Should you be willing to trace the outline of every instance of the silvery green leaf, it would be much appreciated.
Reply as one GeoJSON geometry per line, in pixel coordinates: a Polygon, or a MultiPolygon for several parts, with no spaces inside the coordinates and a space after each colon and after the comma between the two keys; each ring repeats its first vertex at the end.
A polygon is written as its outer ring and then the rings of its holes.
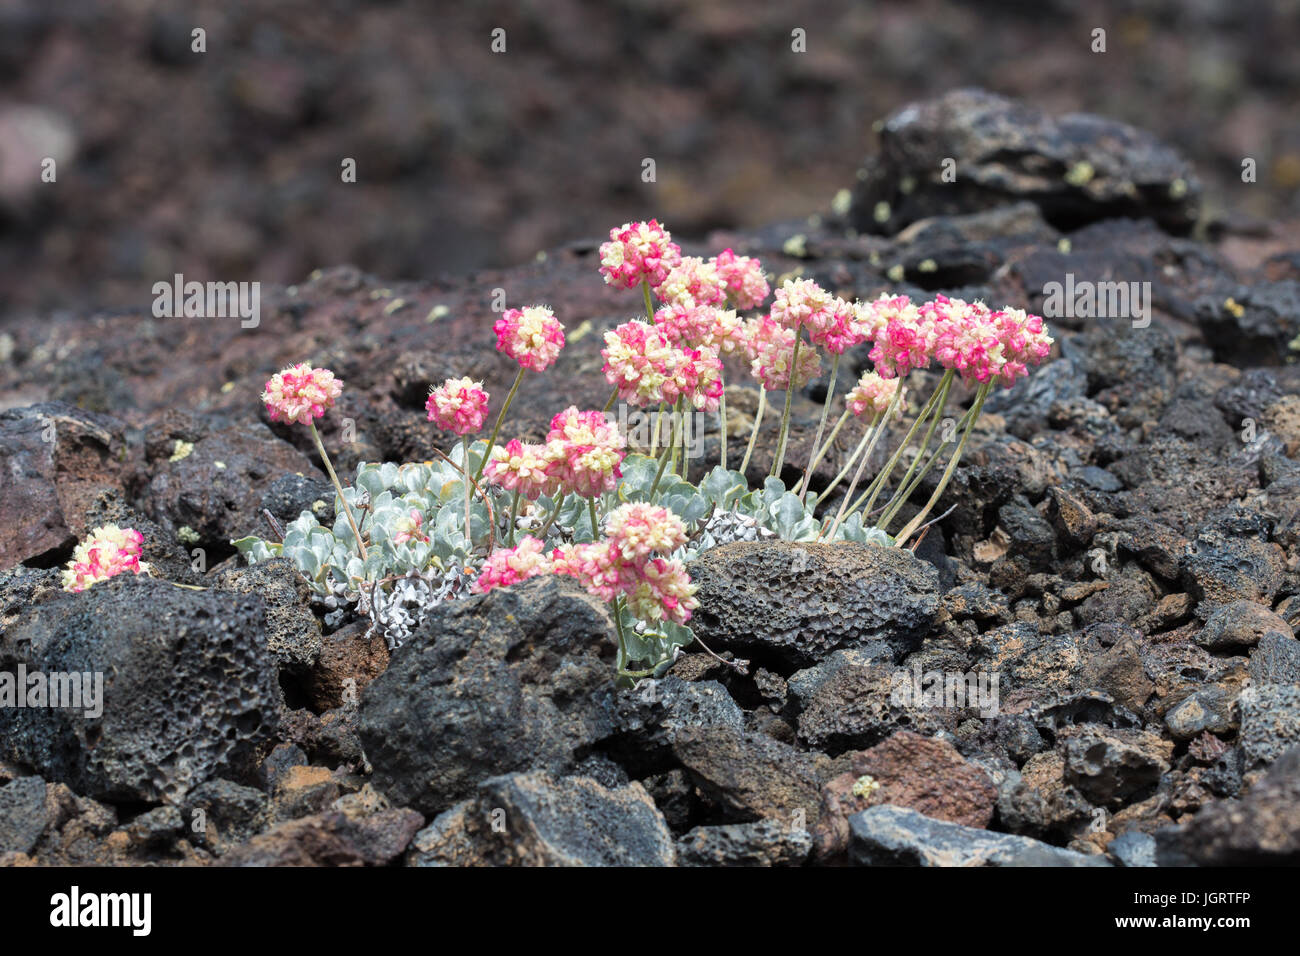
{"type": "Polygon", "coordinates": [[[720,465],[714,467],[701,483],[700,490],[705,498],[723,510],[728,510],[742,496],[748,491],[747,481],[741,473],[724,469],[720,465]]]}

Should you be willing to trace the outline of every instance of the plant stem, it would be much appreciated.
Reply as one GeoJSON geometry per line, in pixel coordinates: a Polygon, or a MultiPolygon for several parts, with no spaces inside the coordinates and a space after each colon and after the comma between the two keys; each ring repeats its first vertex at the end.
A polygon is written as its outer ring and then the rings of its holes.
{"type": "Polygon", "coordinates": [[[599,525],[595,502],[595,498],[589,498],[588,502],[592,531],[592,541],[595,542],[599,536],[599,525]]]}
{"type": "MultiPolygon", "coordinates": [[[[465,532],[468,548],[468,553],[472,553],[474,548],[472,533],[471,508],[471,495],[473,484],[468,478],[468,463],[465,477],[463,479],[465,487],[465,532]]],[[[469,435],[464,437],[464,449],[466,464],[468,461],[469,435]]]]}
{"type": "Polygon", "coordinates": [[[650,287],[647,279],[642,279],[642,287],[644,295],[644,299],[647,315],[647,320],[650,325],[655,325],[655,311],[653,306],[650,287]]]}
{"type": "MultiPolygon", "coordinates": [[[[841,470],[816,499],[816,502],[824,501],[829,495],[847,475],[873,435],[881,419],[881,413],[876,413],[873,417],[861,440],[844,464],[841,470]]],[[[838,424],[823,451],[824,455],[839,428],[838,424]]],[[[846,419],[842,418],[841,424],[846,419]]]]}
{"type": "Polygon", "coordinates": [[[682,452],[682,459],[686,458],[684,445],[686,437],[684,411],[685,403],[683,398],[679,398],[674,406],[674,425],[673,430],[671,471],[675,475],[679,474],[678,470],[679,452],[682,452]]]}
{"type": "Polygon", "coordinates": [[[781,425],[779,430],[777,448],[772,467],[769,476],[774,477],[779,477],[784,464],[787,437],[797,370],[797,364],[801,343],[801,327],[796,327],[796,334],[792,353],[781,425]]]}
{"type": "Polygon", "coordinates": [[[905,490],[918,465],[924,457],[935,429],[941,420],[951,385],[951,378],[940,384],[938,391],[940,396],[932,418],[923,438],[920,448],[892,495],[881,518],[882,524],[876,525],[882,528],[893,518],[906,499],[905,490]]]}
{"type": "Polygon", "coordinates": [[[560,511],[567,496],[562,493],[557,499],[553,510],[545,523],[536,536],[541,540],[545,541],[545,535],[557,518],[560,511]]]}
{"type": "MultiPolygon", "coordinates": [[[[820,464],[832,447],[840,431],[852,413],[847,408],[837,420],[826,440],[817,451],[810,463],[809,470],[813,470],[820,464]]],[[[803,492],[809,491],[806,484],[803,492]]],[[[815,500],[819,496],[813,496],[815,500]]]]}
{"type": "Polygon", "coordinates": [[[611,604],[616,631],[618,648],[617,647],[616,670],[621,674],[626,666],[627,658],[626,640],[621,621],[621,598],[616,596],[611,604]]]}
{"type": "Polygon", "coordinates": [[[520,497],[520,493],[517,489],[514,493],[510,513],[510,519],[508,541],[512,548],[515,544],[515,540],[518,512],[518,508],[520,497]]]}
{"type": "MultiPolygon", "coordinates": [[[[503,421],[508,410],[524,377],[525,369],[521,366],[495,422],[494,426],[482,459],[474,475],[474,483],[476,484],[482,476],[487,460],[490,458],[503,421]]],[[[466,441],[465,450],[466,471],[468,471],[469,464],[469,443],[466,441]]]]}
{"type": "Polygon", "coordinates": [[[841,522],[846,518],[845,509],[851,498],[854,490],[877,442],[884,433],[890,417],[895,411],[902,394],[901,382],[899,387],[896,391],[887,409],[875,424],[870,441],[863,452],[853,478],[830,529],[828,538],[832,539],[841,522]]]}
{"type": "Polygon", "coordinates": [[[363,562],[367,560],[367,552],[358,527],[356,520],[344,494],[343,489],[313,421],[309,426],[315,445],[330,478],[343,505],[345,515],[356,539],[358,548],[358,552],[363,562]]]}
{"type": "Polygon", "coordinates": [[[617,386],[601,411],[608,412],[618,398],[619,392],[617,386]]]}
{"type": "Polygon", "coordinates": [[[813,469],[818,459],[818,451],[824,431],[833,397],[841,358],[841,354],[836,354],[833,360],[830,378],[819,422],[810,451],[809,462],[801,483],[798,487],[799,498],[802,502],[806,496],[813,469]]]}
{"type": "Polygon", "coordinates": [[[726,471],[728,452],[728,448],[725,389],[725,368],[720,368],[719,377],[722,388],[719,404],[719,423],[721,436],[720,453],[720,466],[726,471]]]}
{"type": "Polygon", "coordinates": [[[954,374],[953,370],[949,369],[945,373],[938,386],[918,415],[915,421],[898,447],[869,489],[871,493],[863,512],[868,514],[877,497],[920,426],[935,408],[942,392],[946,396],[946,388],[950,383],[954,374]]]}
{"type": "Polygon", "coordinates": [[[741,464],[740,473],[744,474],[749,464],[766,406],[766,388],[760,384],[760,398],[747,448],[741,464]]]}
{"type": "Polygon", "coordinates": [[[904,527],[895,540],[895,545],[901,548],[923,522],[946,488],[952,477],[974,425],[979,415],[991,385],[987,382],[980,386],[970,416],[957,447],[932,495],[922,510],[904,527]]]}
{"type": "Polygon", "coordinates": [[[666,445],[661,455],[657,472],[649,493],[648,498],[649,502],[654,502],[654,497],[666,467],[668,459],[675,449],[677,439],[678,423],[675,419],[673,426],[673,434],[670,443],[666,445]]]}

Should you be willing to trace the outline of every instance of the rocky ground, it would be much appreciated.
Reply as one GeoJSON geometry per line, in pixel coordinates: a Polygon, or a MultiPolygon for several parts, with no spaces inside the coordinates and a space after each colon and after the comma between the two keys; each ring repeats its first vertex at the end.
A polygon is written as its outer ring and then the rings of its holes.
{"type": "MultiPolygon", "coordinates": [[[[1202,191],[1192,168],[1152,136],[1101,120],[1055,120],[970,91],[900,111],[887,122],[844,215],[709,236],[687,253],[733,248],[849,296],[944,291],[1043,311],[1046,284],[1076,279],[1150,282],[1153,320],[1048,316],[1059,350],[1030,380],[992,401],[938,510],[954,509],[912,553],[849,545],[735,544],[712,549],[689,569],[702,590],[696,630],[716,651],[751,662],[746,673],[690,652],[664,678],[627,691],[612,685],[613,630],[606,608],[567,580],[546,578],[441,606],[410,642],[392,653],[358,621],[327,629],[286,561],[240,567],[229,540],[266,531],[262,508],[287,521],[330,493],[306,434],[269,423],[257,396],[272,371],[302,359],[334,369],[347,385],[323,432],[344,475],[359,461],[425,459],[439,439],[422,410],[429,384],[467,373],[503,395],[513,367],[491,349],[492,289],[513,305],[547,301],[569,328],[569,344],[551,373],[527,377],[513,415],[514,430],[539,438],[553,410],[604,404],[599,334],[635,313],[636,304],[598,279],[594,238],[570,243],[523,267],[399,284],[339,266],[264,293],[261,324],[155,318],[144,308],[12,323],[0,375],[0,670],[105,670],[109,705],[95,720],[52,710],[0,709],[0,862],[133,864],[1204,865],[1300,862],[1300,369],[1288,344],[1300,333],[1300,227],[1283,222],[1244,234],[1227,222],[1191,239],[1202,191]],[[155,577],[117,578],[75,596],[59,590],[58,569],[85,530],[112,519],[141,529],[155,577]],[[997,673],[997,713],[900,702],[889,693],[895,673],[997,673]],[[957,157],[960,189],[938,179],[942,156],[957,157]]],[[[739,461],[757,395],[737,369],[728,394],[733,454],[739,461]]],[[[824,382],[796,398],[791,461],[805,461],[824,382]]],[[[750,480],[767,470],[776,423],[766,419],[750,480]]],[[[715,431],[697,468],[716,461],[715,431]]]]}

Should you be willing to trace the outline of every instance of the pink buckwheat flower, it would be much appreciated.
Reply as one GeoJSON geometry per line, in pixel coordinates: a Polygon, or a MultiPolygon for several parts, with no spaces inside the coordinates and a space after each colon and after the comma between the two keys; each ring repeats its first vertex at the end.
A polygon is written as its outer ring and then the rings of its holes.
{"type": "Polygon", "coordinates": [[[559,487],[559,481],[550,474],[551,461],[547,456],[547,446],[539,444],[525,444],[514,438],[504,446],[495,445],[485,468],[485,475],[490,482],[511,491],[518,491],[526,500],[535,501],[543,495],[553,496],[559,487]]]}
{"type": "Polygon", "coordinates": [[[856,416],[860,416],[869,411],[872,415],[885,413],[898,390],[903,389],[903,395],[896,409],[896,417],[901,418],[906,407],[906,391],[901,378],[886,379],[874,371],[866,371],[857,384],[848,394],[846,398],[847,407],[856,416]]]}
{"type": "Polygon", "coordinates": [[[686,361],[679,366],[670,386],[665,386],[665,396],[674,401],[679,397],[684,398],[689,405],[699,411],[714,412],[719,408],[723,390],[722,365],[715,350],[705,347],[685,351],[686,361]]]}
{"type": "Polygon", "coordinates": [[[543,543],[535,537],[525,536],[514,548],[498,548],[486,559],[471,589],[473,593],[483,594],[497,587],[506,587],[551,571],[551,562],[543,550],[543,543]]]}
{"type": "Polygon", "coordinates": [[[652,558],[646,561],[642,569],[641,580],[626,595],[629,609],[636,617],[649,621],[667,620],[680,624],[686,624],[699,604],[695,594],[696,589],[682,563],[677,559],[652,558]]]}
{"type": "Polygon", "coordinates": [[[716,306],[726,303],[727,289],[712,263],[697,257],[684,257],[667,275],[662,283],[655,288],[655,294],[664,304],[689,308],[699,306],[716,306]]]}
{"type": "Polygon", "coordinates": [[[488,413],[489,394],[482,389],[482,383],[464,377],[459,379],[449,379],[441,386],[432,389],[426,404],[427,418],[439,427],[463,436],[480,430],[488,413]]]}
{"type": "Polygon", "coordinates": [[[628,503],[615,508],[606,516],[604,524],[607,538],[622,560],[637,563],[642,562],[656,552],[667,555],[686,544],[687,536],[685,524],[677,514],[666,508],[646,503],[628,503]]]}
{"type": "Polygon", "coordinates": [[[504,313],[494,324],[498,350],[518,362],[521,367],[540,372],[544,371],[554,363],[565,344],[563,326],[555,317],[551,310],[543,306],[533,306],[522,309],[511,309],[504,313]]]}
{"type": "Polygon", "coordinates": [[[859,321],[857,312],[851,304],[836,296],[822,308],[812,312],[806,322],[811,340],[834,355],[841,355],[850,348],[866,341],[866,334],[859,321]]]}
{"type": "Polygon", "coordinates": [[[77,546],[62,575],[63,589],[75,593],[83,591],[97,583],[125,572],[136,574],[149,572],[149,565],[141,563],[143,536],[133,528],[120,528],[114,524],[95,528],[87,538],[77,546]]]}
{"type": "Polygon", "coordinates": [[[786,280],[781,289],[776,291],[770,313],[770,319],[785,329],[793,331],[807,324],[814,314],[831,307],[835,297],[808,278],[798,280],[786,280]]]}
{"type": "Polygon", "coordinates": [[[396,533],[391,540],[395,546],[410,542],[428,543],[429,537],[421,532],[423,517],[419,509],[411,508],[408,517],[395,522],[396,533]]]}
{"type": "Polygon", "coordinates": [[[261,398],[266,405],[271,420],[308,425],[331,408],[341,393],[343,383],[335,378],[329,369],[313,369],[307,362],[282,369],[267,382],[261,398]]]}
{"type": "Polygon", "coordinates": [[[591,594],[608,603],[624,592],[624,568],[607,542],[566,544],[553,551],[550,558],[553,573],[575,577],[591,594]]]}
{"type": "Polygon", "coordinates": [[[671,304],[660,309],[655,314],[655,326],[667,335],[672,343],[682,348],[708,347],[723,355],[734,354],[743,350],[745,342],[745,321],[733,310],[725,310],[709,306],[690,307],[671,304]]]}
{"type": "Polygon", "coordinates": [[[622,474],[620,466],[625,456],[625,441],[617,427],[606,418],[603,412],[593,410],[581,412],[572,406],[553,418],[543,454],[549,462],[548,473],[566,493],[575,493],[584,497],[595,497],[614,489],[622,474]]]}
{"type": "Polygon", "coordinates": [[[673,243],[669,232],[653,219],[647,222],[627,223],[610,231],[610,240],[600,246],[601,272],[607,284],[632,289],[645,280],[653,288],[661,284],[681,259],[680,247],[673,243]]]}
{"type": "Polygon", "coordinates": [[[672,382],[687,357],[670,339],[667,333],[644,322],[632,320],[604,334],[606,347],[600,351],[605,360],[603,370],[608,382],[618,389],[620,400],[641,407],[665,402],[665,385],[673,391],[672,382]]]}
{"type": "MultiPolygon", "coordinates": [[[[769,390],[785,390],[790,385],[790,370],[796,334],[794,330],[784,328],[768,316],[760,316],[748,323],[747,352],[751,360],[751,374],[769,390]]],[[[816,349],[801,345],[798,357],[798,367],[794,376],[794,388],[801,388],[820,372],[820,357],[816,349]]]]}
{"type": "Polygon", "coordinates": [[[742,311],[758,307],[768,296],[770,289],[759,260],[751,257],[736,256],[731,249],[726,249],[711,260],[717,274],[727,290],[728,303],[736,309],[742,311]]]}
{"type": "Polygon", "coordinates": [[[926,368],[934,357],[938,324],[944,321],[949,307],[948,300],[942,296],[918,308],[912,305],[906,297],[882,297],[874,304],[876,326],[872,337],[874,343],[870,356],[878,372],[886,378],[903,377],[913,370],[926,368]]]}

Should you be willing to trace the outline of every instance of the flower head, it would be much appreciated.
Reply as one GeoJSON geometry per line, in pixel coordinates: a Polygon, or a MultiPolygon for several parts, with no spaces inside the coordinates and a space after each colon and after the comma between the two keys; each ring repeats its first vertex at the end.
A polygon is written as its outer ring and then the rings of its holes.
{"type": "Polygon", "coordinates": [[[691,359],[683,350],[675,345],[665,331],[635,319],[605,333],[606,347],[600,352],[605,359],[603,370],[608,382],[618,389],[621,400],[640,407],[676,401],[678,389],[677,380],[683,365],[691,359]]]}
{"type": "Polygon", "coordinates": [[[493,325],[497,338],[497,349],[519,363],[521,367],[540,372],[545,370],[554,363],[565,343],[563,327],[550,309],[542,306],[534,306],[521,309],[510,309],[493,325]]]}
{"type": "Polygon", "coordinates": [[[770,313],[770,318],[784,329],[794,331],[806,324],[815,314],[832,306],[834,297],[809,278],[798,280],[786,280],[781,289],[776,291],[770,313]]]}
{"type": "Polygon", "coordinates": [[[770,290],[759,259],[735,255],[731,249],[726,249],[711,260],[717,274],[727,291],[728,303],[734,308],[742,311],[758,307],[767,297],[770,290]]]}
{"type": "MultiPolygon", "coordinates": [[[[751,360],[751,373],[769,390],[784,390],[789,387],[796,331],[784,328],[768,316],[760,316],[748,323],[747,352],[751,360]]],[[[815,349],[801,346],[798,357],[798,367],[794,375],[794,388],[801,388],[820,372],[820,357],[815,349]]]]}
{"type": "Polygon", "coordinates": [[[604,519],[606,535],[622,560],[636,562],[644,561],[656,551],[667,556],[684,545],[687,539],[686,528],[681,518],[669,509],[646,503],[628,503],[615,508],[604,519]]]}
{"type": "Polygon", "coordinates": [[[558,483],[561,490],[593,498],[613,490],[622,474],[620,466],[625,456],[625,441],[617,429],[599,410],[580,411],[572,406],[553,418],[543,453],[548,462],[547,473],[558,483]]]}
{"type": "Polygon", "coordinates": [[[514,438],[504,446],[495,445],[483,472],[490,482],[511,491],[518,491],[526,500],[535,501],[543,495],[553,495],[559,487],[559,481],[550,474],[551,461],[547,456],[548,446],[540,444],[525,444],[514,438]]]}
{"type": "Polygon", "coordinates": [[[834,355],[841,355],[850,348],[866,341],[866,334],[858,319],[858,313],[852,305],[840,298],[836,297],[823,307],[811,313],[806,322],[811,340],[834,355]]]}
{"type": "Polygon", "coordinates": [[[600,246],[601,272],[607,284],[632,289],[645,280],[653,288],[661,284],[671,269],[681,261],[680,248],[672,242],[670,233],[653,219],[647,222],[627,223],[610,231],[610,240],[600,246]]]}
{"type": "MultiPolygon", "coordinates": [[[[564,544],[551,553],[551,565],[553,573],[571,576],[577,580],[591,593],[607,603],[626,591],[624,576],[630,570],[620,561],[607,542],[564,544]]],[[[635,585],[634,577],[629,577],[626,586],[635,585]]]]}
{"type": "Polygon", "coordinates": [[[336,379],[329,369],[314,369],[306,362],[284,369],[273,376],[267,383],[261,398],[266,405],[271,421],[278,421],[282,419],[289,423],[310,424],[332,407],[342,390],[342,382],[336,379]]]}
{"type": "Polygon", "coordinates": [[[133,528],[120,528],[114,524],[95,528],[87,538],[77,546],[62,575],[63,589],[72,592],[81,592],[98,582],[128,571],[136,574],[149,571],[149,565],[141,563],[143,536],[133,528]]]}
{"type": "Polygon", "coordinates": [[[901,418],[906,407],[906,391],[901,378],[886,379],[874,371],[868,371],[862,375],[856,386],[847,394],[846,401],[847,407],[856,416],[861,416],[868,411],[873,415],[885,413],[893,399],[896,392],[901,389],[903,393],[896,408],[896,417],[901,418]]]}
{"type": "Polygon", "coordinates": [[[392,541],[395,546],[410,542],[428,543],[429,539],[422,531],[423,516],[417,508],[410,508],[408,518],[398,519],[394,524],[397,533],[393,536],[392,541]]]}
{"type": "Polygon", "coordinates": [[[475,593],[485,593],[497,587],[505,587],[551,571],[551,563],[548,556],[543,552],[543,542],[531,536],[525,536],[514,548],[498,548],[486,559],[471,589],[475,593]]]}
{"type": "Polygon", "coordinates": [[[655,292],[659,299],[666,304],[685,307],[722,305],[726,301],[727,289],[712,263],[697,257],[684,257],[667,275],[662,283],[656,287],[655,292]]]}
{"type": "Polygon", "coordinates": [[[705,346],[721,354],[731,354],[743,350],[745,339],[745,321],[733,310],[725,310],[710,306],[696,306],[668,305],[655,312],[655,326],[665,333],[675,345],[684,348],[705,346]]]}
{"type": "Polygon", "coordinates": [[[870,356],[880,374],[888,378],[907,375],[911,370],[926,368],[934,356],[937,333],[937,323],[942,320],[947,301],[943,296],[918,308],[905,297],[882,297],[874,303],[872,338],[874,343],[870,356]]]}
{"type": "Polygon", "coordinates": [[[432,389],[426,404],[428,420],[433,422],[440,428],[462,435],[473,433],[481,429],[488,413],[488,393],[482,389],[482,383],[464,377],[459,379],[449,379],[441,386],[432,389]]]}
{"type": "Polygon", "coordinates": [[[681,561],[674,559],[652,558],[643,565],[640,579],[627,595],[628,608],[636,617],[649,621],[667,620],[680,624],[686,624],[699,603],[695,595],[696,587],[692,582],[681,561]]]}

